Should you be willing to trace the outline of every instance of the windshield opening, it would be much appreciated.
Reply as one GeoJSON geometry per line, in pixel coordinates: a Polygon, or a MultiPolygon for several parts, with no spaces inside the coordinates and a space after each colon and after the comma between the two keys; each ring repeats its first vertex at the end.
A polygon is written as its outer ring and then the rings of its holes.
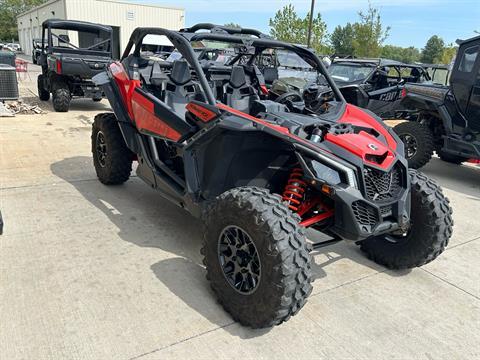
{"type": "Polygon", "coordinates": [[[366,79],[375,69],[375,65],[371,64],[359,64],[351,63],[347,64],[343,63],[333,63],[328,69],[328,71],[334,80],[346,82],[362,81],[366,79]]]}
{"type": "Polygon", "coordinates": [[[71,30],[57,29],[51,28],[51,37],[52,47],[63,50],[102,52],[109,53],[111,49],[110,33],[102,30],[94,31],[83,31],[71,30]]]}

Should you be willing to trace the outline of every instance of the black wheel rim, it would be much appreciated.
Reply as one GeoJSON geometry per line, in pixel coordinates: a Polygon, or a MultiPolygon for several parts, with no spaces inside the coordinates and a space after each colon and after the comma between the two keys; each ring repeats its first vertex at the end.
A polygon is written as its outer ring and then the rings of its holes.
{"type": "Polygon", "coordinates": [[[97,133],[96,140],[96,146],[97,158],[99,163],[101,167],[105,167],[106,165],[107,148],[106,144],[105,137],[102,131],[98,131],[97,133]]]}
{"type": "Polygon", "coordinates": [[[229,285],[238,292],[244,295],[252,294],[258,288],[261,277],[261,268],[259,254],[249,234],[239,227],[232,225],[224,228],[219,237],[218,248],[218,257],[221,269],[229,285]]]}
{"type": "Polygon", "coordinates": [[[405,145],[406,154],[407,158],[408,159],[412,158],[417,152],[418,148],[418,144],[415,137],[413,135],[409,134],[403,134],[399,136],[402,141],[405,145]]]}

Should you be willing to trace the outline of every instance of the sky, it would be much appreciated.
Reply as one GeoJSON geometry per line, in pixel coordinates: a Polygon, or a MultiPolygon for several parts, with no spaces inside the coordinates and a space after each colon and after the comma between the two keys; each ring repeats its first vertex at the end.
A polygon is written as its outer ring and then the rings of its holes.
{"type": "MultiPolygon", "coordinates": [[[[391,27],[390,35],[384,43],[403,47],[414,46],[420,48],[424,46],[429,37],[435,34],[443,38],[447,44],[476,35],[475,30],[480,31],[480,0],[371,0],[372,4],[380,9],[382,19],[384,24],[391,27]]],[[[185,8],[185,25],[189,26],[201,22],[209,22],[219,24],[233,22],[245,27],[255,28],[267,33],[269,32],[268,21],[274,16],[275,12],[287,4],[292,3],[300,16],[304,17],[310,8],[310,0],[165,0],[134,0],[140,2],[159,5],[169,5],[185,8]]],[[[344,25],[348,22],[355,22],[358,18],[357,11],[368,8],[368,0],[316,0],[315,13],[320,11],[330,33],[338,25],[344,25]]]]}

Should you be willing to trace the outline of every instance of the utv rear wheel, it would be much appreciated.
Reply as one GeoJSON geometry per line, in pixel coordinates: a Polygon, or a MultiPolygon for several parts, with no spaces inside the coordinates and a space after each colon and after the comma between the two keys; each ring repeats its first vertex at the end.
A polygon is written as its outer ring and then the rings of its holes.
{"type": "Polygon", "coordinates": [[[92,128],[92,137],[91,135],[93,160],[97,176],[102,183],[108,185],[114,185],[123,183],[128,180],[131,172],[133,155],[126,145],[118,125],[115,115],[111,113],[104,113],[96,116],[92,128]]]}
{"type": "Polygon", "coordinates": [[[445,197],[437,183],[420,173],[411,169],[409,173],[411,178],[411,227],[405,235],[383,235],[367,239],[360,243],[361,250],[365,252],[370,259],[391,269],[403,269],[421,266],[433,260],[441,254],[447,245],[452,234],[453,221],[452,216],[452,210],[449,204],[449,200],[445,197]]]}
{"type": "Polygon", "coordinates": [[[37,86],[39,99],[42,101],[48,101],[50,98],[50,94],[44,87],[44,75],[39,75],[37,78],[37,86]]]}
{"type": "Polygon", "coordinates": [[[71,97],[69,89],[65,87],[61,87],[59,88],[58,88],[53,91],[52,100],[55,111],[60,112],[66,112],[69,110],[70,100],[71,102],[71,97]]]}
{"type": "Polygon", "coordinates": [[[206,213],[206,230],[202,252],[207,272],[207,277],[211,282],[211,286],[225,310],[230,313],[235,320],[244,325],[254,328],[263,328],[279,324],[287,320],[301,309],[312,290],[311,281],[311,257],[307,248],[304,228],[299,225],[299,217],[293,214],[283,202],[280,196],[274,195],[264,189],[253,187],[234,188],[220,195],[206,213]]]}
{"type": "Polygon", "coordinates": [[[420,123],[412,121],[407,121],[396,125],[393,129],[403,142],[405,146],[405,156],[407,159],[410,168],[417,169],[423,166],[429,162],[433,154],[434,148],[433,134],[428,127],[420,123]]]}
{"type": "Polygon", "coordinates": [[[463,157],[454,155],[438,150],[437,153],[441,160],[443,160],[443,161],[455,164],[460,164],[463,162],[468,160],[468,158],[463,157]]]}

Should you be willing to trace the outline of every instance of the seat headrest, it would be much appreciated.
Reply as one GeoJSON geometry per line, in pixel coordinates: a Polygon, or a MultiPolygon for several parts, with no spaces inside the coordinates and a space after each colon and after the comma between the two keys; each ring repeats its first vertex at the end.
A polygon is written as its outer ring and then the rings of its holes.
{"type": "Polygon", "coordinates": [[[246,84],[246,77],[244,69],[242,66],[233,66],[230,78],[230,85],[235,88],[238,88],[246,84]]]}
{"type": "Polygon", "coordinates": [[[184,60],[177,60],[173,62],[173,64],[170,76],[171,81],[178,85],[182,85],[186,83],[191,80],[191,76],[189,67],[188,63],[184,60]]]}

